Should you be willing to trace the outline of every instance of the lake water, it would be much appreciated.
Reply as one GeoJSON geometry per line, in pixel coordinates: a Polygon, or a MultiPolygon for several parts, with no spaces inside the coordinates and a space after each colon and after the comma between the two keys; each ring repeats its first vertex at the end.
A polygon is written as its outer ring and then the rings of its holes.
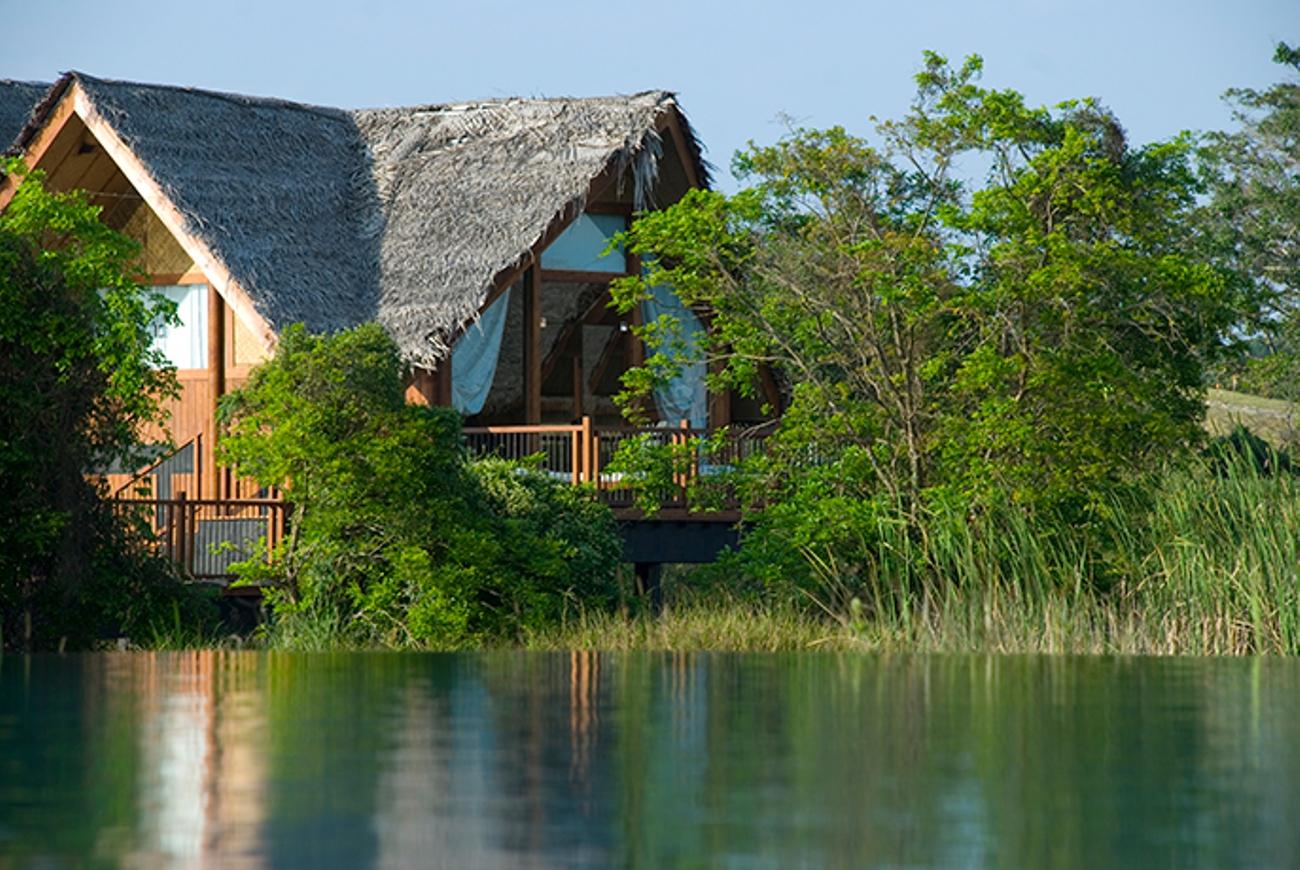
{"type": "Polygon", "coordinates": [[[1294,661],[1124,658],[663,654],[315,655],[211,652],[0,657],[0,866],[95,864],[142,866],[729,867],[985,866],[1004,867],[1300,866],[1300,664],[1294,661]]]}

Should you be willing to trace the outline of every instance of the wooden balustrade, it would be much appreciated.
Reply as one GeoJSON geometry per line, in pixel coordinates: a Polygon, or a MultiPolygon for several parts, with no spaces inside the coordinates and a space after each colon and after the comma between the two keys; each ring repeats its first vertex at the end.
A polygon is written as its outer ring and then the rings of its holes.
{"type": "Polygon", "coordinates": [[[278,499],[189,499],[183,491],[174,498],[164,499],[148,498],[112,499],[114,512],[134,523],[146,545],[165,555],[178,565],[184,576],[195,580],[222,581],[232,579],[230,564],[256,556],[266,556],[284,537],[288,511],[287,503],[278,499]]]}
{"type": "MultiPolygon", "coordinates": [[[[492,455],[515,461],[538,457],[542,471],[575,484],[591,484],[602,500],[616,507],[631,507],[634,494],[619,474],[607,470],[621,443],[641,436],[660,446],[685,446],[710,434],[707,430],[691,428],[685,419],[675,427],[594,426],[589,416],[577,423],[565,425],[520,425],[467,427],[464,432],[469,453],[476,458],[492,455]]],[[[665,500],[664,507],[685,507],[688,487],[694,479],[711,470],[729,466],[762,449],[762,436],[738,436],[727,440],[719,451],[711,452],[706,466],[702,466],[699,454],[692,456],[689,466],[674,475],[674,490],[665,500]]]]}
{"type": "MultiPolygon", "coordinates": [[[[195,580],[222,581],[233,579],[229,567],[233,562],[259,555],[265,557],[283,540],[289,507],[276,491],[261,489],[253,481],[241,480],[233,470],[224,470],[217,478],[220,488],[233,498],[189,498],[182,486],[190,479],[198,487],[203,479],[197,458],[199,442],[193,443],[196,460],[183,477],[172,475],[166,484],[148,479],[167,473],[167,465],[156,463],[119,488],[110,500],[118,514],[131,520],[149,546],[175,560],[184,575],[195,580]]],[[[690,427],[684,420],[677,427],[594,426],[589,416],[579,422],[567,425],[524,425],[471,427],[463,430],[469,451],[474,458],[492,455],[514,461],[535,458],[543,472],[572,484],[592,486],[601,500],[616,509],[633,508],[634,492],[622,475],[609,468],[620,445],[633,438],[646,438],[658,446],[681,447],[689,461],[674,470],[671,487],[662,495],[662,508],[686,509],[689,486],[698,478],[733,465],[762,448],[762,436],[735,436],[704,455],[688,446],[711,433],[690,427]]]]}

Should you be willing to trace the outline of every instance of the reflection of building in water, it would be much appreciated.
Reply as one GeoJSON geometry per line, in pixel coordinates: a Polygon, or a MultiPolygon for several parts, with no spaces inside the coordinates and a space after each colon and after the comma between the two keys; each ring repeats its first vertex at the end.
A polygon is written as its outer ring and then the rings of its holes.
{"type": "Polygon", "coordinates": [[[405,690],[401,710],[395,714],[392,725],[394,744],[378,779],[375,822],[378,851],[375,863],[377,867],[435,866],[449,852],[450,836],[443,807],[451,790],[447,768],[446,747],[441,744],[435,702],[428,692],[418,691],[419,683],[413,683],[405,690]]]}
{"type": "Polygon", "coordinates": [[[264,711],[256,659],[242,653],[206,652],[142,654],[142,757],[144,764],[138,798],[141,809],[141,848],[151,857],[182,865],[209,864],[236,866],[260,863],[258,856],[265,812],[266,766],[263,735],[264,711]]]}
{"type": "Polygon", "coordinates": [[[573,651],[570,655],[570,743],[571,749],[570,778],[576,784],[583,784],[587,782],[592,745],[598,722],[599,683],[600,679],[600,660],[597,653],[590,651],[573,651]]]}
{"type": "MultiPolygon", "coordinates": [[[[492,763],[503,749],[489,722],[489,695],[479,680],[451,681],[449,669],[439,665],[406,677],[397,702],[380,716],[392,739],[375,761],[379,768],[373,819],[377,853],[373,864],[378,867],[520,867],[521,855],[508,849],[504,829],[517,821],[508,809],[510,802],[493,776],[492,763]]],[[[543,856],[528,856],[527,866],[548,866],[543,856]]]]}

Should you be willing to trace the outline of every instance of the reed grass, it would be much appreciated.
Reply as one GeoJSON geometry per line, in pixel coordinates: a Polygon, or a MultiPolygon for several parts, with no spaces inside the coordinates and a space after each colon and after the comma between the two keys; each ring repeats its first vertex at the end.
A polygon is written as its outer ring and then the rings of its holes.
{"type": "Polygon", "coordinates": [[[698,651],[763,652],[797,649],[852,649],[861,647],[859,639],[841,625],[789,603],[741,601],[722,593],[669,604],[662,612],[585,613],[559,627],[525,636],[519,645],[530,650],[670,651],[675,652],[698,651]]]}
{"type": "Polygon", "coordinates": [[[942,652],[1204,655],[1296,654],[1300,649],[1300,481],[1290,474],[1266,474],[1245,457],[1195,463],[1153,475],[1147,485],[1126,489],[1098,507],[1084,526],[1070,527],[1008,508],[979,516],[932,514],[921,536],[901,522],[882,522],[875,535],[868,564],[844,566],[827,553],[807,552],[819,582],[803,596],[744,601],[722,593],[695,595],[659,614],[586,615],[561,628],[525,639],[527,648],[711,650],[845,649],[942,652]]]}

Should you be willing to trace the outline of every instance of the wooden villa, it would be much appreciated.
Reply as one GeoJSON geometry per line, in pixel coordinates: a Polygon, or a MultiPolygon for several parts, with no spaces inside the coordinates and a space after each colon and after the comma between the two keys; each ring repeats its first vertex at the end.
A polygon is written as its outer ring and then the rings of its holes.
{"type": "MultiPolygon", "coordinates": [[[[147,279],[178,304],[181,324],[159,329],[158,344],[177,370],[183,393],[170,407],[168,432],[151,433],[187,450],[188,497],[219,500],[244,497],[237,479],[212,461],[215,403],[273,350],[280,330],[295,322],[326,332],[376,320],[393,336],[412,372],[410,401],[454,406],[465,415],[471,444],[518,453],[544,449],[554,472],[580,480],[600,480],[600,431],[621,426],[613,401],[622,372],[642,361],[644,351],[629,329],[642,310],[622,321],[607,305],[609,281],[640,268],[634,258],[606,248],[636,212],[667,205],[710,180],[699,143],[672,93],[658,91],[604,98],[514,99],[367,110],[344,110],[170,86],[111,81],[73,72],[49,86],[0,80],[0,146],[43,171],[54,190],[85,189],[107,223],[141,241],[147,279]]],[[[651,408],[664,427],[702,429],[761,418],[758,403],[731,396],[707,398],[698,366],[651,408]]],[[[0,177],[0,210],[13,195],[15,179],[0,177]]],[[[157,496],[175,495],[176,485],[160,480],[157,496]]],[[[671,292],[647,304],[672,306],[671,292]]]]}

